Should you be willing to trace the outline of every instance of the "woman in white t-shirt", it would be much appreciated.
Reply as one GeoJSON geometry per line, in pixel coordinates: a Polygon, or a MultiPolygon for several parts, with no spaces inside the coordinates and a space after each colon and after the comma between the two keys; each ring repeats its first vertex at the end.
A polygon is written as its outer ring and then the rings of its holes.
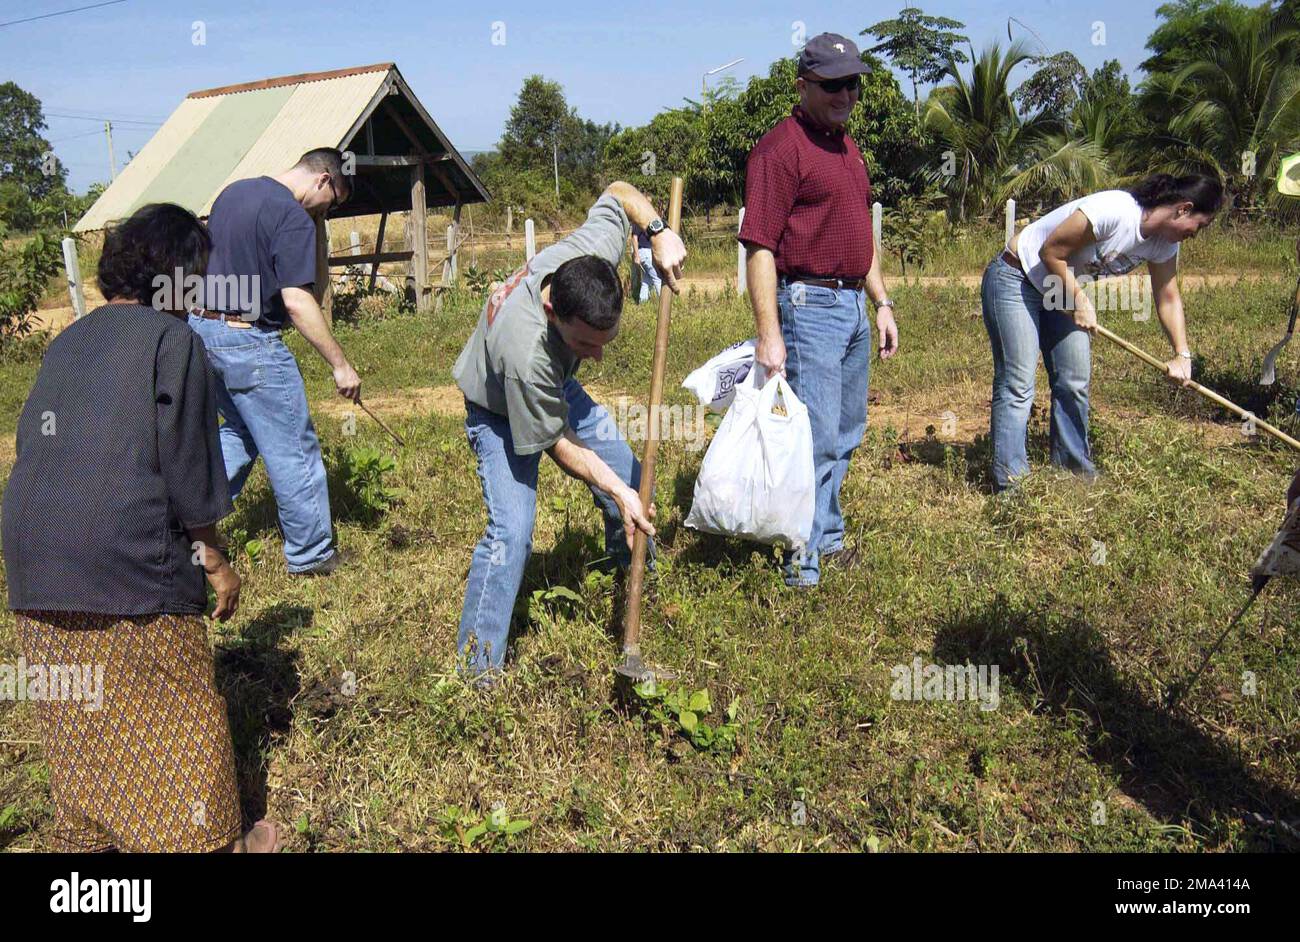
{"type": "Polygon", "coordinates": [[[991,430],[993,451],[992,474],[995,491],[1001,491],[1029,472],[1025,436],[1034,395],[1036,363],[1041,351],[1051,386],[1051,458],[1054,463],[1090,478],[1095,476],[1088,440],[1090,334],[1097,325],[1096,309],[1081,288],[1097,278],[1124,276],[1145,261],[1151,278],[1148,296],[1145,279],[1103,283],[1098,290],[1107,310],[1122,309],[1141,319],[1152,303],[1176,355],[1166,366],[1171,381],[1191,379],[1191,355],[1187,344],[1182,303],[1176,280],[1178,244],[1209,224],[1224,201],[1220,182],[1207,176],[1155,174],[1131,189],[1099,192],[1065,204],[1026,227],[984,271],[981,306],[994,357],[991,430]]]}

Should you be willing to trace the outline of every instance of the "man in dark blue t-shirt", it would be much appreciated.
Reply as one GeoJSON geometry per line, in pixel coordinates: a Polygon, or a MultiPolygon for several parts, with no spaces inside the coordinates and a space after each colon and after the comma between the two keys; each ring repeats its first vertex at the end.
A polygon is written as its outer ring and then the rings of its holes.
{"type": "Polygon", "coordinates": [[[334,546],[325,471],[319,441],[309,415],[304,385],[295,359],[279,336],[290,322],[331,366],[339,395],[360,401],[360,380],[332,334],[313,293],[317,276],[317,220],[345,201],[351,192],[338,149],[322,148],[306,152],[295,166],[277,176],[243,180],[230,184],[215,201],[207,224],[213,240],[201,313],[190,313],[189,324],[203,339],[210,364],[216,374],[223,457],[233,499],[239,494],[258,455],[262,455],[276,500],[288,569],[293,574],[327,574],[337,568],[339,557],[334,546]]]}

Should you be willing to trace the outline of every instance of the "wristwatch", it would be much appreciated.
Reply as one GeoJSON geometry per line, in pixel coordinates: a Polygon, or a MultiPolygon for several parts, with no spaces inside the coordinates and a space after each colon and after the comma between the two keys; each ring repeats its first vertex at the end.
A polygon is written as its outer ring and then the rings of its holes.
{"type": "Polygon", "coordinates": [[[646,235],[652,238],[662,232],[666,227],[662,219],[657,217],[648,222],[645,228],[646,235]]]}
{"type": "Polygon", "coordinates": [[[884,307],[888,307],[893,308],[893,303],[887,296],[879,301],[874,301],[872,302],[877,311],[884,307]]]}
{"type": "Polygon", "coordinates": [[[1179,351],[1176,355],[1177,357],[1189,360],[1193,360],[1193,354],[1189,351],[1179,351]]]}

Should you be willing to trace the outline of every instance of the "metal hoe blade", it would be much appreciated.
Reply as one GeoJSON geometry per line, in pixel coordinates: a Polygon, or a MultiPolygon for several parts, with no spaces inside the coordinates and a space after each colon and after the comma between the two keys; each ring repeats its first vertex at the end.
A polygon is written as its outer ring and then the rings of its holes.
{"type": "Polygon", "coordinates": [[[1288,332],[1269,352],[1264,361],[1259,385],[1264,386],[1272,385],[1275,381],[1275,373],[1276,361],[1283,348],[1288,344],[1292,337],[1292,333],[1288,332]]]}
{"type": "MultiPolygon", "coordinates": [[[[1292,337],[1296,326],[1297,316],[1300,312],[1300,278],[1298,278],[1296,288],[1291,307],[1287,331],[1283,338],[1271,349],[1264,360],[1259,385],[1264,386],[1272,385],[1275,381],[1275,373],[1276,361],[1282,349],[1288,344],[1292,337]]],[[[1300,261],[1300,243],[1298,243],[1298,261],[1300,261]]]]}
{"type": "Polygon", "coordinates": [[[638,651],[625,651],[625,660],[615,668],[616,674],[632,683],[642,683],[648,681],[666,681],[676,679],[676,674],[665,669],[651,666],[644,661],[638,651]]]}

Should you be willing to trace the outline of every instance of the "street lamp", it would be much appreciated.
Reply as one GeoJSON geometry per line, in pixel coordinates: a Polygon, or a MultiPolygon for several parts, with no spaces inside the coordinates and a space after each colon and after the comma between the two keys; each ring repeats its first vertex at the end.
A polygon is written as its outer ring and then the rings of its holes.
{"type": "Polygon", "coordinates": [[[743,56],[725,64],[705,72],[702,77],[702,91],[701,106],[705,108],[705,104],[707,97],[707,77],[725,70],[745,60],[743,56]]]}

